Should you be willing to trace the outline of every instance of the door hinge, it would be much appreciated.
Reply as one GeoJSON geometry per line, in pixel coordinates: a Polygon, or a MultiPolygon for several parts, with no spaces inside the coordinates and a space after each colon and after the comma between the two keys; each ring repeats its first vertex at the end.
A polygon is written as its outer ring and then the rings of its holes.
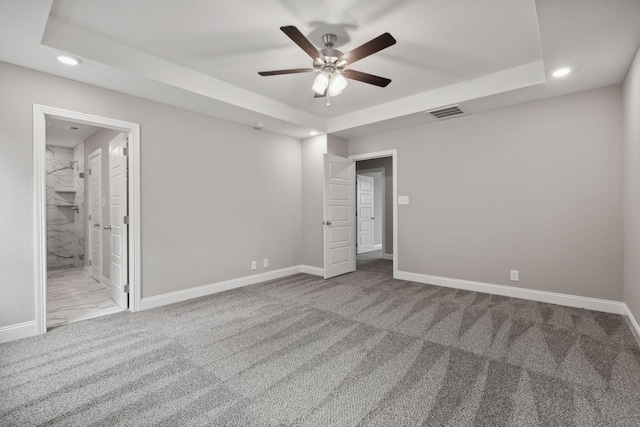
{"type": "Polygon", "coordinates": [[[89,168],[90,169],[86,169],[87,175],[91,175],[91,169],[89,168]]]}
{"type": "Polygon", "coordinates": [[[126,147],[123,147],[123,155],[126,156],[128,155],[128,147],[124,146],[126,147]]]}
{"type": "Polygon", "coordinates": [[[129,293],[130,291],[130,286],[129,284],[125,284],[124,287],[124,291],[125,293],[129,293]]]}
{"type": "Polygon", "coordinates": [[[91,220],[92,218],[91,214],[88,215],[88,220],[91,220]]]}
{"type": "Polygon", "coordinates": [[[92,266],[92,260],[89,260],[89,266],[92,266]]]}
{"type": "Polygon", "coordinates": [[[128,225],[129,223],[129,216],[124,216],[123,220],[124,224],[128,225]]]}

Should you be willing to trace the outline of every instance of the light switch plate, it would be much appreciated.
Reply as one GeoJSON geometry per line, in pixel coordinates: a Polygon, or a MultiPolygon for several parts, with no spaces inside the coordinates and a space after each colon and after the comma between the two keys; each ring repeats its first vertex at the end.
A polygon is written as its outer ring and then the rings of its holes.
{"type": "Polygon", "coordinates": [[[398,199],[398,204],[403,205],[408,205],[409,203],[409,196],[399,196],[398,199]]]}

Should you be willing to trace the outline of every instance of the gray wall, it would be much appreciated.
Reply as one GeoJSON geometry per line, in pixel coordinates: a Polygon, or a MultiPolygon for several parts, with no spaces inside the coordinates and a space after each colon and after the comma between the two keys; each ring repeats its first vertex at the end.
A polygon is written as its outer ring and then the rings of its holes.
{"type": "Polygon", "coordinates": [[[328,134],[326,135],[327,141],[327,153],[337,156],[346,158],[348,155],[348,142],[346,139],[339,137],[335,135],[328,134]]]}
{"type": "MultiPolygon", "coordinates": [[[[106,200],[107,202],[102,208],[102,222],[101,226],[102,240],[102,276],[110,280],[111,248],[110,231],[105,230],[103,226],[111,223],[109,206],[108,202],[110,200],[109,173],[109,142],[119,134],[119,131],[108,129],[101,129],[85,140],[85,145],[86,165],[89,165],[89,156],[94,152],[99,149],[101,150],[101,187],[102,199],[106,200]]],[[[85,265],[88,265],[90,251],[89,248],[85,248],[85,265]]],[[[88,236],[89,230],[85,228],[85,235],[88,236]]],[[[87,193],[84,200],[89,200],[87,193]]],[[[85,186],[85,190],[88,191],[89,186],[85,186]]],[[[89,239],[88,238],[85,241],[88,246],[89,239]]],[[[86,215],[90,213],[87,208],[86,215]]]]}
{"type": "Polygon", "coordinates": [[[624,132],[625,136],[624,153],[624,270],[624,300],[637,321],[640,321],[640,50],[639,50],[624,82],[624,132]]]}
{"type": "Polygon", "coordinates": [[[399,205],[398,242],[399,270],[432,275],[620,301],[622,297],[622,116],[621,86],[614,86],[443,121],[349,141],[349,155],[398,148],[398,194],[410,196],[410,205],[399,205]],[[509,282],[509,269],[520,270],[520,282],[509,282]]]}
{"type": "Polygon", "coordinates": [[[323,156],[327,151],[327,135],[320,135],[302,140],[302,153],[302,265],[323,268],[324,264],[323,245],[323,189],[324,165],[323,156]]]}
{"type": "Polygon", "coordinates": [[[383,249],[383,253],[389,255],[393,254],[393,165],[391,156],[383,158],[360,161],[357,162],[357,170],[367,169],[384,168],[383,178],[384,184],[383,188],[384,206],[384,212],[383,216],[384,224],[383,249]]]}
{"type": "Polygon", "coordinates": [[[142,296],[147,297],[301,264],[301,145],[299,140],[267,132],[257,132],[249,127],[0,62],[0,217],[0,268],[4,285],[0,286],[0,327],[34,320],[34,259],[32,109],[35,103],[133,122],[141,124],[141,198],[142,296]],[[270,258],[269,269],[250,270],[250,261],[270,258]]]}

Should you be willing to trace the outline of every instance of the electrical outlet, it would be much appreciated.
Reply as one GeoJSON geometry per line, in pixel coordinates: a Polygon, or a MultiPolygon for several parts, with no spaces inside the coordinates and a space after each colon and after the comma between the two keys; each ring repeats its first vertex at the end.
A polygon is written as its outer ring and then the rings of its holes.
{"type": "Polygon", "coordinates": [[[257,268],[257,261],[252,261],[251,264],[251,270],[256,270],[257,268]]]}
{"type": "Polygon", "coordinates": [[[519,271],[517,270],[511,270],[510,273],[510,280],[513,281],[519,281],[519,271]]]}
{"type": "Polygon", "coordinates": [[[269,266],[269,262],[268,259],[263,259],[263,268],[267,268],[269,266]]]}

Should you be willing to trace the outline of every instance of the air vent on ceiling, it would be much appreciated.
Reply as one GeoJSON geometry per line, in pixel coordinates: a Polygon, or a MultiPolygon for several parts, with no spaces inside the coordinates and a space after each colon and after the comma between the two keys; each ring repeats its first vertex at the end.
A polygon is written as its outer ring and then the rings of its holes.
{"type": "Polygon", "coordinates": [[[69,126],[64,130],[69,131],[76,132],[80,130],[80,128],[75,126],[69,126]]]}
{"type": "Polygon", "coordinates": [[[456,104],[440,108],[434,110],[426,111],[426,113],[432,116],[437,119],[444,119],[465,114],[466,112],[462,109],[460,105],[456,104]]]}

